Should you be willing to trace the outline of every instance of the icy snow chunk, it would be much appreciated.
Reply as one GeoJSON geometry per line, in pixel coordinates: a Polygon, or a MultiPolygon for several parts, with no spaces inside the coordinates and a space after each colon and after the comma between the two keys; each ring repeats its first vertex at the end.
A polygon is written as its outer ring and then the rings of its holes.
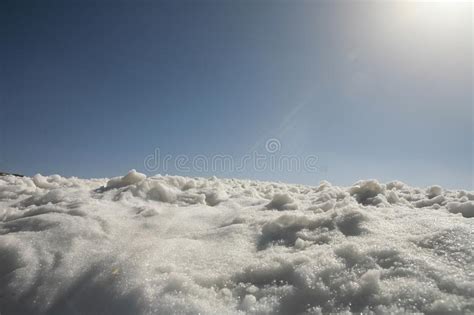
{"type": "Polygon", "coordinates": [[[274,241],[279,241],[286,245],[293,245],[297,238],[296,233],[301,230],[307,228],[314,228],[317,223],[306,216],[288,215],[282,215],[276,219],[267,223],[263,225],[262,230],[262,236],[260,240],[259,247],[261,249],[265,248],[268,244],[274,241]]]}
{"type": "Polygon", "coordinates": [[[381,207],[382,206],[389,206],[390,204],[386,198],[385,195],[381,194],[378,194],[378,195],[372,198],[370,198],[370,204],[374,205],[375,206],[381,207]]]}
{"type": "Polygon", "coordinates": [[[354,196],[357,202],[365,205],[372,204],[372,198],[376,197],[379,194],[383,194],[386,188],[376,180],[362,180],[355,183],[349,190],[350,195],[354,196]]]}
{"type": "Polygon", "coordinates": [[[107,183],[106,185],[106,189],[110,189],[119,188],[135,184],[145,179],[147,175],[138,172],[134,169],[133,169],[128,172],[128,174],[122,177],[118,177],[110,179],[107,183]]]}
{"type": "Polygon", "coordinates": [[[470,200],[474,201],[474,192],[468,192],[467,191],[466,196],[468,199],[469,200],[470,200]]]}
{"type": "Polygon", "coordinates": [[[36,174],[32,179],[35,184],[38,188],[49,189],[57,188],[59,186],[58,184],[54,182],[48,181],[48,178],[43,176],[40,174],[36,174]]]}
{"type": "Polygon", "coordinates": [[[196,188],[196,181],[191,179],[191,180],[188,181],[183,185],[182,190],[190,190],[188,189],[196,188]]]}
{"type": "Polygon", "coordinates": [[[332,199],[333,200],[326,200],[328,201],[315,205],[319,208],[325,212],[330,210],[334,208],[336,204],[336,200],[332,199]]]}
{"type": "Polygon", "coordinates": [[[190,283],[189,279],[185,275],[174,272],[171,272],[169,275],[165,285],[164,290],[166,292],[185,292],[189,291],[190,287],[190,283]]]}
{"type": "Polygon", "coordinates": [[[348,266],[353,266],[367,259],[368,258],[355,244],[351,243],[347,244],[347,243],[341,246],[336,248],[334,252],[337,256],[343,258],[348,266]]]}
{"type": "Polygon", "coordinates": [[[300,238],[297,238],[295,242],[294,247],[298,249],[302,249],[306,247],[308,243],[304,240],[300,238]]]}
{"type": "Polygon", "coordinates": [[[226,192],[222,189],[217,188],[212,191],[205,193],[205,202],[210,206],[215,206],[219,204],[219,203],[228,199],[228,196],[226,192]]]}
{"type": "Polygon", "coordinates": [[[387,197],[387,201],[392,204],[395,204],[400,202],[400,199],[398,195],[395,191],[391,190],[390,192],[389,190],[387,197]]]}
{"type": "Polygon", "coordinates": [[[335,195],[328,192],[329,193],[321,193],[317,199],[316,201],[318,202],[322,202],[331,201],[335,199],[336,199],[336,197],[335,195]]]}
{"type": "Polygon", "coordinates": [[[355,303],[359,302],[362,305],[367,303],[367,299],[371,296],[376,294],[380,289],[380,271],[375,269],[368,271],[362,275],[359,281],[360,289],[358,293],[359,300],[355,303]]]}
{"type": "Polygon", "coordinates": [[[389,190],[400,190],[404,188],[406,186],[405,183],[404,183],[400,181],[392,181],[386,184],[386,188],[389,190]]]}
{"type": "Polygon", "coordinates": [[[332,187],[331,183],[325,180],[322,180],[316,190],[318,192],[322,191],[331,187],[332,187]]]}
{"type": "Polygon", "coordinates": [[[257,301],[256,297],[253,295],[249,294],[247,295],[246,295],[242,301],[241,306],[242,310],[247,311],[251,311],[254,307],[257,301]]]}
{"type": "Polygon", "coordinates": [[[428,197],[428,198],[432,198],[440,195],[444,192],[443,191],[442,187],[437,185],[434,185],[427,188],[426,193],[428,197]]]}
{"type": "Polygon", "coordinates": [[[140,215],[144,217],[151,217],[156,215],[160,213],[155,209],[150,207],[146,207],[144,206],[142,207],[137,208],[137,214],[140,215]]]}
{"type": "Polygon", "coordinates": [[[31,178],[23,177],[8,176],[0,177],[0,185],[2,189],[0,189],[0,199],[17,199],[21,195],[25,194],[30,195],[36,193],[37,187],[31,178]]]}
{"type": "Polygon", "coordinates": [[[447,208],[449,212],[454,213],[461,213],[464,217],[469,218],[474,217],[474,201],[470,201],[462,203],[458,202],[450,202],[447,204],[447,208]]]}
{"type": "Polygon", "coordinates": [[[293,210],[297,208],[296,204],[294,204],[294,201],[292,197],[287,193],[278,193],[273,196],[271,202],[266,205],[267,209],[286,210],[293,210]]]}
{"type": "Polygon", "coordinates": [[[27,207],[33,205],[39,206],[41,205],[45,205],[49,203],[53,204],[58,203],[62,201],[66,198],[66,195],[63,190],[59,189],[53,189],[42,195],[36,195],[28,198],[24,200],[20,203],[22,207],[27,207]]]}
{"type": "Polygon", "coordinates": [[[164,202],[171,203],[175,202],[177,198],[177,195],[175,191],[164,183],[156,182],[154,182],[150,184],[150,188],[147,193],[147,197],[152,200],[160,201],[164,202]]]}
{"type": "Polygon", "coordinates": [[[352,209],[344,211],[341,215],[336,218],[336,224],[339,229],[344,235],[349,236],[355,236],[360,235],[363,231],[362,226],[361,228],[361,223],[368,220],[366,216],[359,211],[352,209]]]}
{"type": "Polygon", "coordinates": [[[421,208],[435,205],[436,204],[440,205],[444,203],[445,201],[445,197],[441,195],[437,195],[437,196],[430,199],[425,199],[414,202],[413,205],[418,208],[421,208]]]}

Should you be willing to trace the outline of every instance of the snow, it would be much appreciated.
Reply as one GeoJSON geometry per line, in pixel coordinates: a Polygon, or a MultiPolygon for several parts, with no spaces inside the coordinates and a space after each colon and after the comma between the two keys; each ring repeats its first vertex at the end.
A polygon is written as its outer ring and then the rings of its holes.
{"type": "Polygon", "coordinates": [[[474,217],[474,202],[472,201],[468,201],[464,202],[450,202],[447,204],[447,208],[450,212],[455,213],[460,213],[464,216],[470,218],[474,217]]]}
{"type": "Polygon", "coordinates": [[[331,312],[370,312],[393,313],[415,312],[438,313],[474,313],[474,192],[443,189],[436,185],[419,189],[397,181],[384,184],[374,180],[359,181],[350,187],[338,187],[324,181],[317,187],[245,180],[170,176],[146,176],[133,170],[124,176],[111,179],[93,179],[65,178],[58,175],[26,177],[2,176],[0,182],[0,314],[11,314],[315,314],[331,312]]]}
{"type": "Polygon", "coordinates": [[[129,170],[128,174],[122,177],[117,177],[110,179],[107,183],[105,188],[108,189],[119,188],[135,184],[145,179],[146,175],[139,173],[135,170],[134,169],[130,171],[129,170]]]}
{"type": "Polygon", "coordinates": [[[294,200],[292,198],[288,193],[282,194],[276,193],[272,198],[271,202],[266,206],[268,209],[285,210],[289,210],[296,209],[297,207],[294,203],[293,205],[294,200]]]}

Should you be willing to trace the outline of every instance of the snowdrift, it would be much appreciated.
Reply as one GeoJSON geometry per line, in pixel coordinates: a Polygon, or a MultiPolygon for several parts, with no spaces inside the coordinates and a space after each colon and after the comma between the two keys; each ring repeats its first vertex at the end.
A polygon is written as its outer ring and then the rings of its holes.
{"type": "Polygon", "coordinates": [[[31,177],[0,176],[0,314],[315,314],[331,312],[383,312],[474,313],[474,192],[445,190],[438,186],[419,189],[397,182],[382,184],[374,180],[359,181],[351,187],[336,187],[325,181],[316,187],[244,180],[166,176],[147,177],[132,170],[123,177],[89,180],[38,175],[31,177]]]}

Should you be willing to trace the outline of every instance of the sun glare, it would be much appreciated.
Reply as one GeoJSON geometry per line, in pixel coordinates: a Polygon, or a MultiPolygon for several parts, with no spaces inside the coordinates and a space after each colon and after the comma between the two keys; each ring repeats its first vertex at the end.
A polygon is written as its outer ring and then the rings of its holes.
{"type": "MultiPolygon", "coordinates": [[[[399,13],[399,19],[401,23],[405,23],[415,28],[429,32],[439,32],[451,31],[454,29],[462,27],[467,27],[471,21],[472,13],[472,4],[469,2],[461,2],[444,0],[442,1],[431,1],[409,2],[402,2],[402,9],[399,13]]],[[[433,33],[432,36],[439,36],[439,33],[433,33]]]]}

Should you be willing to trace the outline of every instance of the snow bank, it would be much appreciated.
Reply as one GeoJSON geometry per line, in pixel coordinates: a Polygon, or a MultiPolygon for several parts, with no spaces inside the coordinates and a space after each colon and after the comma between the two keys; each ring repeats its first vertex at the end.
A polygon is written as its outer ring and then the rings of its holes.
{"type": "Polygon", "coordinates": [[[424,313],[474,313],[474,245],[472,241],[474,198],[473,192],[445,190],[438,186],[414,188],[397,181],[385,184],[372,180],[359,181],[350,187],[338,187],[324,181],[318,187],[229,179],[156,176],[148,177],[133,170],[121,178],[88,180],[38,175],[31,178],[0,176],[0,314],[315,314],[333,312],[424,313]]]}

